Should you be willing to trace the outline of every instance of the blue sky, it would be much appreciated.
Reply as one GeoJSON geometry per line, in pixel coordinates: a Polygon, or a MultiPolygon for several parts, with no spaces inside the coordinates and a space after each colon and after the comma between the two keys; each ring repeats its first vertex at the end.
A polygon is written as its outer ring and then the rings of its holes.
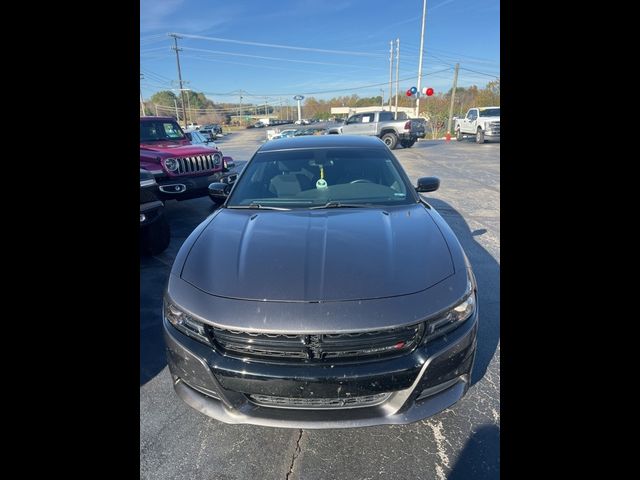
{"type": "MultiPolygon", "coordinates": [[[[245,102],[276,103],[288,100],[295,94],[325,98],[356,93],[360,96],[388,95],[390,39],[400,38],[400,93],[417,84],[422,8],[422,0],[342,0],[338,1],[312,0],[141,0],[140,50],[141,86],[145,99],[156,91],[177,88],[176,54],[170,49],[174,41],[166,34],[171,32],[185,35],[179,42],[183,81],[188,81],[186,88],[204,92],[214,101],[236,102],[242,90],[245,102]]],[[[438,92],[449,90],[452,82],[454,63],[460,62],[459,86],[484,85],[500,75],[499,0],[427,0],[423,69],[422,87],[430,86],[438,92]]]]}

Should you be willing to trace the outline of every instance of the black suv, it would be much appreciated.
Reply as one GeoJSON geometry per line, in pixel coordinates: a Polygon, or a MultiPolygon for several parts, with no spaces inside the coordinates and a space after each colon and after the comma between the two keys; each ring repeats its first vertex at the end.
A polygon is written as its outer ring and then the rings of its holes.
{"type": "Polygon", "coordinates": [[[158,254],[165,250],[169,244],[170,240],[170,227],[163,213],[164,207],[163,203],[157,196],[158,185],[155,180],[152,173],[144,169],[140,169],[140,250],[143,254],[152,255],[158,254]]]}

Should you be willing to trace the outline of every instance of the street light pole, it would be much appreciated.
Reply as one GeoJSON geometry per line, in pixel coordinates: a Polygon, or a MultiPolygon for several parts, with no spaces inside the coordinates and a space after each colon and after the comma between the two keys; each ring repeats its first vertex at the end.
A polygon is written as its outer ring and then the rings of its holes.
{"type": "MultiPolygon", "coordinates": [[[[425,28],[426,12],[426,8],[427,4],[426,0],[423,0],[423,11],[421,33],[420,47],[419,58],[418,77],[417,82],[417,91],[421,93],[422,66],[423,60],[424,33],[425,28]]],[[[416,109],[415,116],[418,117],[419,115],[420,100],[420,96],[418,94],[416,101],[416,109]]]]}

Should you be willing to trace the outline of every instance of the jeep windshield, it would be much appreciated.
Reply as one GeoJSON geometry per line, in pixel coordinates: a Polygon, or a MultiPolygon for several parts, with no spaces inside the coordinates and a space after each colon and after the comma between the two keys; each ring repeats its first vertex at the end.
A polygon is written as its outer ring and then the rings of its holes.
{"type": "Polygon", "coordinates": [[[500,108],[493,108],[489,109],[483,109],[479,110],[479,116],[482,117],[490,117],[495,116],[499,117],[500,115],[500,108]]]}
{"type": "Polygon", "coordinates": [[[245,168],[226,204],[227,208],[265,208],[269,207],[290,208],[327,208],[406,205],[417,202],[412,189],[402,174],[397,162],[386,148],[316,148],[258,152],[245,168]]]}
{"type": "Polygon", "coordinates": [[[170,141],[185,140],[186,138],[177,123],[170,121],[140,121],[140,142],[143,143],[159,141],[170,141]]]}

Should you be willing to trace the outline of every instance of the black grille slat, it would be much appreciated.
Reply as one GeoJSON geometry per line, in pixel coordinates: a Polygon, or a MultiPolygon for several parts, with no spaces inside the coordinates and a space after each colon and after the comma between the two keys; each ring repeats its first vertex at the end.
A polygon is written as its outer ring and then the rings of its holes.
{"type": "Polygon", "coordinates": [[[400,355],[412,350],[418,345],[424,330],[424,324],[420,324],[393,329],[341,334],[321,334],[313,335],[291,334],[257,333],[223,329],[212,327],[210,331],[212,337],[217,345],[230,355],[238,355],[262,358],[306,359],[313,361],[346,360],[355,358],[400,355]]]}

